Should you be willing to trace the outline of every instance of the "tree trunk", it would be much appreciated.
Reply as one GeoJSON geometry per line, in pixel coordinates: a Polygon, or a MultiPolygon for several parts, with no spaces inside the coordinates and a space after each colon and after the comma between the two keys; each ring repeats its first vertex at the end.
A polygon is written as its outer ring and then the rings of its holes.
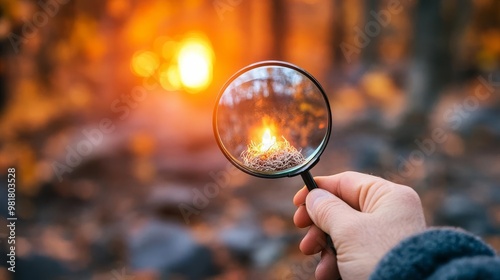
{"type": "Polygon", "coordinates": [[[273,40],[273,44],[271,56],[273,59],[282,60],[284,59],[285,45],[286,31],[286,4],[284,0],[271,0],[271,19],[273,40]]]}

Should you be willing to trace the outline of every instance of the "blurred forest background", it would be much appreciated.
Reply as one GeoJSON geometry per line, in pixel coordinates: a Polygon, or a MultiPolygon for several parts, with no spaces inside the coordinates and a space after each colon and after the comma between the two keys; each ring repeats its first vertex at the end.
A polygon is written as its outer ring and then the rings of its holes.
{"type": "MultiPolygon", "coordinates": [[[[337,0],[179,0],[64,0],[16,1],[0,0],[0,173],[5,174],[8,167],[16,167],[17,183],[16,274],[8,273],[5,260],[0,263],[0,279],[312,279],[317,258],[302,255],[297,247],[305,231],[294,228],[292,195],[303,185],[299,177],[270,180],[254,178],[230,167],[215,143],[211,120],[214,101],[225,80],[243,66],[260,60],[277,59],[293,63],[313,74],[325,88],[331,103],[333,118],[332,138],[318,165],[311,170],[314,175],[327,175],[346,170],[366,172],[414,187],[422,198],[428,224],[460,226],[482,236],[500,251],[500,0],[347,1],[337,0]]],[[[7,184],[2,174],[0,248],[3,261],[7,253],[7,184]]]]}

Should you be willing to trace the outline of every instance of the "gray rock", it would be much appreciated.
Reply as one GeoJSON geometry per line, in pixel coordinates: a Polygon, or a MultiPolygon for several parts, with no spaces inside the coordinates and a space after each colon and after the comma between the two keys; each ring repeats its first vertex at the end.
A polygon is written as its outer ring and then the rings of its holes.
{"type": "Polygon", "coordinates": [[[142,229],[128,240],[128,245],[130,260],[130,267],[134,270],[152,270],[158,272],[162,279],[168,279],[170,275],[180,275],[188,279],[203,279],[214,275],[217,271],[211,251],[207,248],[197,243],[192,236],[187,228],[174,223],[156,220],[152,220],[145,225],[142,229]]]}

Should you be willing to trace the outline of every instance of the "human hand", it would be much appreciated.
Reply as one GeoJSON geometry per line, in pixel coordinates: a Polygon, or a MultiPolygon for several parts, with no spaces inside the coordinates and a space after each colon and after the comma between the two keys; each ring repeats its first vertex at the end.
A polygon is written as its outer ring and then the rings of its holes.
{"type": "Polygon", "coordinates": [[[426,226],[420,199],[418,195],[412,188],[394,183],[378,177],[355,172],[346,172],[326,177],[314,177],[319,188],[309,192],[306,187],[297,192],[293,200],[294,204],[298,207],[293,219],[296,226],[300,228],[311,226],[300,244],[300,249],[303,253],[308,255],[322,252],[320,261],[316,269],[315,275],[317,279],[367,279],[381,258],[393,247],[404,238],[424,230],[426,226]],[[325,232],[331,236],[336,251],[336,255],[326,245],[326,237],[325,232]]]}

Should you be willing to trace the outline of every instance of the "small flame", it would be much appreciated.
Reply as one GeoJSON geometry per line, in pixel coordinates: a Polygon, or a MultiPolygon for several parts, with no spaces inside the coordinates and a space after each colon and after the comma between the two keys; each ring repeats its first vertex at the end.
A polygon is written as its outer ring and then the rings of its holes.
{"type": "Polygon", "coordinates": [[[262,141],[259,149],[261,153],[262,152],[265,152],[271,148],[275,143],[276,145],[276,137],[271,135],[271,130],[268,128],[266,128],[264,132],[262,137],[262,141]]]}

